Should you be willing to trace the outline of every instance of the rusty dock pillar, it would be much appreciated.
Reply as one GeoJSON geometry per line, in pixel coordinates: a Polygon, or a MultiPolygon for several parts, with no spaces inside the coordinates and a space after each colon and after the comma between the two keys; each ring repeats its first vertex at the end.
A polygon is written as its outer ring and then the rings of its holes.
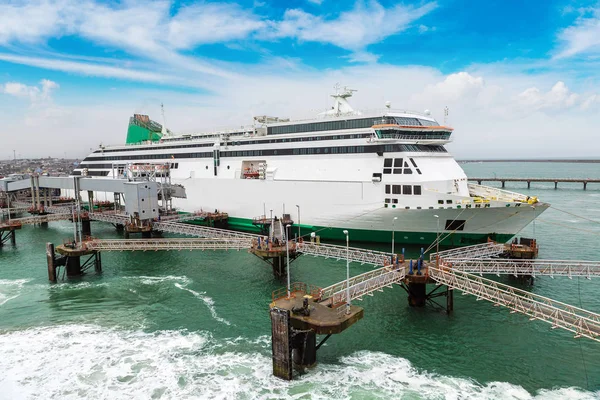
{"type": "Polygon", "coordinates": [[[65,273],[67,277],[75,277],[83,275],[92,265],[97,273],[102,272],[101,256],[99,251],[86,249],[85,244],[73,242],[54,247],[53,243],[47,243],[46,249],[48,272],[48,277],[51,282],[57,282],[59,275],[60,266],[65,268],[63,277],[65,273]],[[82,264],[81,257],[87,257],[82,264]]]}
{"type": "Polygon", "coordinates": [[[282,278],[287,276],[288,270],[287,272],[288,254],[290,263],[296,259],[299,255],[296,251],[296,246],[295,241],[290,240],[287,244],[282,244],[278,241],[274,243],[269,239],[265,239],[258,237],[253,243],[249,251],[251,253],[268,263],[272,266],[273,273],[276,278],[282,278]]]}
{"type": "Polygon", "coordinates": [[[289,298],[286,288],[274,292],[270,310],[272,329],[272,350],[273,374],[277,377],[287,380],[292,380],[294,370],[303,373],[308,368],[314,367],[317,362],[317,351],[325,341],[329,339],[332,334],[340,333],[363,318],[364,310],[360,307],[352,305],[347,309],[343,304],[339,307],[335,308],[319,302],[319,289],[300,283],[293,283],[289,298]],[[321,342],[317,344],[317,335],[325,335],[321,342]]]}
{"type": "Polygon", "coordinates": [[[12,223],[5,224],[0,224],[0,249],[6,243],[7,243],[9,240],[14,247],[16,244],[16,230],[21,229],[22,226],[20,224],[12,223]]]}

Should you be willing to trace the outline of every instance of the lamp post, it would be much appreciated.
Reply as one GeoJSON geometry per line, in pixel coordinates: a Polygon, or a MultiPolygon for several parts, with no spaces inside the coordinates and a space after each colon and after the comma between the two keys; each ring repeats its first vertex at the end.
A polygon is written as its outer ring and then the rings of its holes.
{"type": "Polygon", "coordinates": [[[399,217],[395,217],[393,218],[392,227],[392,243],[391,247],[392,257],[392,265],[393,263],[394,252],[395,238],[395,222],[398,218],[399,217]]]}
{"type": "Polygon", "coordinates": [[[300,218],[300,206],[298,205],[296,205],[297,209],[297,213],[298,219],[297,224],[298,222],[298,238],[302,237],[301,236],[300,218]]]}
{"type": "Polygon", "coordinates": [[[346,314],[350,314],[350,291],[349,286],[350,282],[349,263],[349,233],[346,229],[342,232],[345,234],[346,238],[346,250],[347,260],[346,265],[347,273],[346,294],[347,299],[346,310],[346,314]]]}
{"type": "Polygon", "coordinates": [[[287,295],[288,299],[289,299],[291,295],[290,284],[290,274],[289,253],[289,243],[288,232],[290,228],[291,225],[287,224],[289,225],[286,225],[286,253],[287,273],[287,295]]]}
{"type": "Polygon", "coordinates": [[[438,266],[439,260],[439,217],[438,215],[434,215],[434,216],[437,220],[436,240],[436,267],[438,266]]]}

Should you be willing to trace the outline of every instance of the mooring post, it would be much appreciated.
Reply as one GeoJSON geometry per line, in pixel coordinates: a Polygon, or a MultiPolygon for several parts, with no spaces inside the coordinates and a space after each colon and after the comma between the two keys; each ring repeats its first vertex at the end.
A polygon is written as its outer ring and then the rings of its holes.
{"type": "Polygon", "coordinates": [[[98,251],[94,253],[95,259],[95,269],[96,273],[100,273],[102,272],[101,253],[102,252],[98,251]]]}
{"type": "Polygon", "coordinates": [[[91,221],[88,219],[86,218],[81,220],[81,224],[82,236],[91,236],[91,221]]]}
{"type": "Polygon", "coordinates": [[[451,314],[453,310],[453,289],[452,289],[448,287],[447,290],[446,294],[446,298],[447,302],[446,307],[447,314],[451,314]]]}
{"type": "Polygon", "coordinates": [[[10,236],[11,244],[14,246],[16,246],[16,231],[14,229],[10,232],[10,236]]]}
{"type": "Polygon", "coordinates": [[[293,336],[292,342],[293,346],[292,355],[293,364],[297,368],[302,371],[306,368],[313,367],[316,363],[316,335],[314,331],[296,331],[292,330],[293,336]]]}
{"type": "Polygon", "coordinates": [[[502,186],[500,187],[505,188],[505,181],[503,179],[502,182],[501,180],[502,186]]]}
{"type": "Polygon", "coordinates": [[[554,182],[555,186],[555,189],[557,189],[558,181],[556,181],[554,182]]]}
{"type": "Polygon", "coordinates": [[[80,256],[68,256],[66,262],[67,277],[75,276],[79,276],[82,275],[80,260],[80,256]]]}
{"type": "Polygon", "coordinates": [[[584,181],[583,184],[583,189],[586,190],[587,186],[587,181],[584,181]]]}
{"type": "Polygon", "coordinates": [[[409,282],[408,287],[408,292],[409,294],[408,298],[410,306],[415,307],[421,307],[425,306],[427,298],[426,287],[426,283],[421,283],[409,282]]]}
{"type": "Polygon", "coordinates": [[[527,188],[530,189],[531,181],[528,180],[527,183],[527,188]]]}
{"type": "Polygon", "coordinates": [[[51,282],[57,282],[55,259],[54,247],[53,243],[48,242],[46,245],[47,262],[48,272],[48,277],[51,282]]]}

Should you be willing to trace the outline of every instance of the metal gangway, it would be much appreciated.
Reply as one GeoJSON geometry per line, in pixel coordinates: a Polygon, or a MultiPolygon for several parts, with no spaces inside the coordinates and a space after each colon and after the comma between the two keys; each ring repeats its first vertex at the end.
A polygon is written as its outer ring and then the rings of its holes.
{"type": "Polygon", "coordinates": [[[332,258],[338,260],[346,260],[347,258],[352,262],[357,262],[361,264],[368,264],[376,266],[390,264],[392,255],[389,253],[366,249],[348,247],[336,245],[324,244],[319,244],[311,242],[300,242],[296,244],[296,251],[303,254],[317,256],[327,258],[332,258]]]}
{"type": "Polygon", "coordinates": [[[493,242],[487,242],[485,243],[462,247],[441,251],[438,253],[431,253],[430,257],[430,261],[435,262],[439,255],[440,260],[448,258],[478,258],[498,256],[505,252],[507,248],[505,244],[493,242]]]}
{"type": "Polygon", "coordinates": [[[390,267],[387,266],[355,276],[351,277],[349,281],[345,280],[320,290],[318,296],[320,302],[334,307],[343,304],[347,298],[347,286],[350,290],[349,292],[351,300],[357,299],[362,300],[363,295],[372,295],[376,291],[382,291],[386,287],[391,288],[393,284],[400,284],[407,274],[404,266],[397,264],[396,266],[390,267]]]}
{"type": "Polygon", "coordinates": [[[187,250],[244,250],[248,248],[247,240],[233,239],[195,238],[161,238],[159,239],[135,239],[131,240],[113,239],[94,239],[83,242],[82,246],[85,250],[104,251],[167,251],[172,250],[176,251],[187,250]]]}
{"type": "Polygon", "coordinates": [[[65,213],[63,214],[50,214],[34,216],[12,219],[10,223],[19,225],[47,223],[48,222],[57,221],[68,220],[72,218],[72,213],[65,213]]]}
{"type": "Polygon", "coordinates": [[[579,276],[589,279],[593,277],[600,277],[600,263],[591,261],[544,260],[538,259],[533,260],[511,259],[466,258],[445,258],[441,264],[454,270],[470,273],[475,273],[481,275],[486,274],[522,276],[523,275],[535,277],[536,276],[565,276],[570,278],[579,276]]]}
{"type": "Polygon", "coordinates": [[[261,237],[258,235],[222,229],[202,226],[169,221],[167,222],[157,222],[153,223],[153,229],[166,232],[204,238],[223,239],[237,239],[246,241],[249,248],[253,238],[254,239],[261,237]]]}
{"type": "Polygon", "coordinates": [[[531,320],[540,320],[551,324],[553,329],[561,328],[575,333],[575,337],[585,337],[600,342],[600,314],[595,313],[503,284],[475,275],[451,268],[443,267],[437,268],[430,266],[428,270],[431,278],[439,284],[447,285],[449,288],[459,290],[464,293],[476,296],[478,300],[487,300],[498,306],[508,307],[512,313],[520,313],[529,316],[531,320]]]}

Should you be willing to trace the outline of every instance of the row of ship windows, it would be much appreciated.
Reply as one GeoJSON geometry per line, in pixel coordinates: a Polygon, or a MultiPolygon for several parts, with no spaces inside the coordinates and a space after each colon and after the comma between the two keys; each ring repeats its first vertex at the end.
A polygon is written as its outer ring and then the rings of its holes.
{"type": "MultiPolygon", "coordinates": [[[[398,199],[394,198],[386,198],[384,202],[384,208],[388,208],[391,203],[391,208],[396,208],[396,204],[398,204],[398,199]]],[[[475,208],[491,208],[490,204],[474,204],[475,208]]],[[[438,209],[452,209],[455,208],[451,206],[449,207],[445,207],[441,206],[443,207],[438,207],[438,209]]],[[[472,208],[472,204],[468,204],[464,206],[466,207],[464,208],[472,208]]],[[[457,204],[456,208],[458,209],[462,208],[462,206],[457,204]]],[[[428,209],[435,209],[435,207],[429,205],[428,209]]],[[[403,208],[407,209],[411,209],[410,205],[403,208]]],[[[417,206],[416,209],[420,210],[423,207],[417,206]]],[[[516,207],[520,206],[520,204],[515,204],[515,208],[516,207]]],[[[511,205],[507,205],[508,208],[511,205]]]]}
{"type": "Polygon", "coordinates": [[[371,118],[353,119],[337,121],[331,121],[290,125],[283,126],[269,127],[267,131],[268,135],[275,134],[282,134],[321,131],[366,128],[370,128],[374,125],[383,124],[396,124],[404,126],[438,126],[437,122],[410,117],[396,117],[382,116],[384,117],[371,118]]]}
{"type": "MultiPolygon", "coordinates": [[[[420,185],[385,185],[385,194],[393,194],[414,195],[422,195],[422,189],[420,185]]],[[[389,203],[388,199],[386,199],[386,203],[389,203]]]]}
{"type": "MultiPolygon", "coordinates": [[[[271,149],[259,150],[237,151],[220,151],[220,157],[239,157],[262,156],[294,155],[315,154],[324,154],[377,153],[382,156],[384,152],[446,152],[443,146],[410,145],[400,144],[395,144],[391,145],[348,146],[332,147],[316,147],[301,149],[271,149]]],[[[107,161],[128,160],[155,159],[188,158],[208,158],[213,157],[213,152],[205,152],[203,153],[181,153],[167,154],[169,153],[156,154],[112,156],[89,156],[83,161],[107,161]]]]}
{"type": "MultiPolygon", "coordinates": [[[[220,146],[224,146],[228,144],[233,145],[243,145],[266,144],[284,143],[289,142],[315,141],[330,140],[342,140],[366,138],[370,137],[371,133],[365,133],[363,134],[337,135],[323,136],[317,136],[281,139],[272,139],[254,140],[240,141],[220,142],[220,146]]],[[[161,146],[155,149],[154,149],[149,146],[141,148],[107,149],[98,149],[93,153],[103,153],[127,151],[158,150],[185,148],[213,147],[215,143],[202,143],[200,144],[170,145],[166,146],[161,146]]]]}

